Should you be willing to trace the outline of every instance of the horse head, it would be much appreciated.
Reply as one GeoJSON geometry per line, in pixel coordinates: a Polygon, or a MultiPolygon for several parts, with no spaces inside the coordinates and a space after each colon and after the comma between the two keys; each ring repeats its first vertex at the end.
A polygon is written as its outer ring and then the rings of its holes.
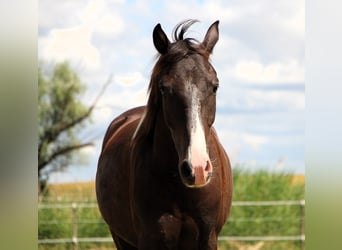
{"type": "Polygon", "coordinates": [[[218,26],[219,22],[217,21],[210,26],[202,42],[198,42],[194,39],[188,38],[184,38],[184,34],[187,30],[195,21],[189,20],[177,26],[174,32],[174,41],[171,43],[160,24],[156,25],[153,31],[153,39],[154,45],[160,55],[153,72],[150,85],[150,95],[156,95],[163,114],[165,122],[171,134],[179,158],[178,168],[183,184],[189,187],[201,187],[209,183],[213,172],[213,165],[209,157],[208,147],[210,130],[215,120],[216,104],[216,94],[219,84],[218,78],[215,70],[209,61],[209,57],[219,37],[218,26]]]}

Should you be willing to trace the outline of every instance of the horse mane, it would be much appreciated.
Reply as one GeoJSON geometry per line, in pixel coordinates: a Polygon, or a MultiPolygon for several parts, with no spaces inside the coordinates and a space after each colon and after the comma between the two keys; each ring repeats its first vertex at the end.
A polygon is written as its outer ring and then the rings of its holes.
{"type": "Polygon", "coordinates": [[[162,54],[157,57],[157,61],[152,71],[151,77],[148,89],[148,94],[149,96],[145,112],[142,117],[139,125],[135,134],[137,138],[148,135],[153,131],[156,115],[161,107],[161,97],[159,89],[160,76],[169,70],[170,66],[188,56],[194,54],[198,54],[202,56],[208,61],[210,54],[200,42],[193,38],[185,38],[184,35],[192,25],[199,21],[190,19],[182,22],[177,25],[174,29],[172,34],[173,42],[169,46],[167,54],[162,54]]]}

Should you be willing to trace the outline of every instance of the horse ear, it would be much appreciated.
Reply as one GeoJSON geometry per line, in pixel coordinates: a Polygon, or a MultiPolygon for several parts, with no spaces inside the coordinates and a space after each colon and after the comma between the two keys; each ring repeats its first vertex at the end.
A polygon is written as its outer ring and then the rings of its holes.
{"type": "Polygon", "coordinates": [[[160,24],[157,24],[154,29],[153,32],[153,39],[154,45],[157,50],[160,54],[165,54],[167,53],[170,42],[167,36],[163,30],[162,29],[160,24]]]}
{"type": "Polygon", "coordinates": [[[209,28],[202,43],[209,53],[212,53],[213,49],[219,38],[219,31],[218,29],[219,21],[217,21],[213,23],[209,28]]]}

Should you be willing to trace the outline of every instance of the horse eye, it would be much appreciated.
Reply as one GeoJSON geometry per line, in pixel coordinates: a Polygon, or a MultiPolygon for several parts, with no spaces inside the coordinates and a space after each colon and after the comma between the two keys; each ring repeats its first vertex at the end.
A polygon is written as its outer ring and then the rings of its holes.
{"type": "Polygon", "coordinates": [[[218,89],[219,85],[214,85],[213,88],[213,92],[216,93],[218,89]]]}
{"type": "Polygon", "coordinates": [[[161,86],[160,84],[159,89],[162,95],[164,95],[166,91],[166,87],[162,85],[161,86]]]}

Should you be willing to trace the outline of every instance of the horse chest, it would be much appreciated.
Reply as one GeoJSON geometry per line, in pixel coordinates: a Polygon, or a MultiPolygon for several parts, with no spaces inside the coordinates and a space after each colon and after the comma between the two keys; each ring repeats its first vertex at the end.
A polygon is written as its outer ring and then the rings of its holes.
{"type": "Polygon", "coordinates": [[[209,224],[213,220],[219,212],[220,207],[220,193],[212,193],[210,184],[206,187],[199,189],[192,189],[185,187],[176,176],[171,175],[156,178],[155,174],[145,174],[144,178],[135,179],[133,198],[134,202],[134,209],[140,218],[149,218],[146,220],[158,220],[165,212],[180,218],[189,214],[196,218],[209,224]]]}

